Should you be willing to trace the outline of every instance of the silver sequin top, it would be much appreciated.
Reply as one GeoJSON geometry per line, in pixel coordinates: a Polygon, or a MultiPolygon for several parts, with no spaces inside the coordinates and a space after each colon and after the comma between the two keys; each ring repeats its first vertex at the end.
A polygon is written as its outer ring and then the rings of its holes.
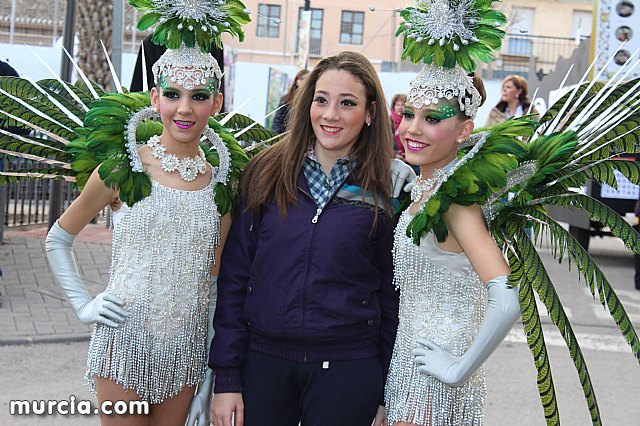
{"type": "Polygon", "coordinates": [[[151,195],[123,212],[113,235],[110,281],[106,290],[122,298],[130,315],[117,330],[100,324],[95,327],[90,344],[86,379],[92,385],[94,375],[111,379],[129,389],[135,390],[142,399],[155,404],[177,394],[183,387],[196,385],[204,378],[210,278],[214,250],[218,243],[220,232],[220,217],[214,199],[214,179],[206,188],[194,191],[172,189],[153,181],[151,195]]]}
{"type": "Polygon", "coordinates": [[[419,337],[430,339],[455,355],[460,356],[466,351],[474,339],[484,317],[485,297],[485,287],[478,277],[465,254],[445,252],[438,246],[435,236],[431,233],[421,239],[421,246],[416,246],[406,234],[407,226],[412,218],[406,210],[401,216],[395,232],[393,253],[394,261],[394,282],[400,293],[399,325],[385,393],[388,422],[403,421],[419,425],[452,426],[482,425],[483,420],[485,388],[484,373],[480,368],[463,387],[451,387],[430,376],[426,376],[417,371],[411,352],[416,346],[415,339],[419,337]]]}

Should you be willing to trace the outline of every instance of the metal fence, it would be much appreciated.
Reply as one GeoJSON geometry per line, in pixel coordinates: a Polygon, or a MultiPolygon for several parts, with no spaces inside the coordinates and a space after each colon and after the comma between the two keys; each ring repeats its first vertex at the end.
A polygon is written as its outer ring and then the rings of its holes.
{"type": "MultiPolygon", "coordinates": [[[[26,181],[8,182],[3,189],[3,198],[2,221],[4,226],[9,227],[47,223],[49,214],[49,202],[53,182],[49,179],[35,179],[26,181]]],[[[2,170],[10,171],[33,167],[47,167],[32,161],[14,157],[4,156],[2,170]]],[[[80,192],[69,182],[64,182],[62,186],[62,210],[66,209],[80,192]]]]}
{"type": "Polygon", "coordinates": [[[519,74],[531,81],[535,79],[539,81],[555,70],[557,62],[561,58],[567,59],[572,56],[582,41],[590,39],[589,37],[573,38],[539,36],[527,35],[515,35],[509,34],[505,39],[503,47],[494,63],[481,66],[480,69],[482,78],[501,79],[511,74],[519,74]]]}
{"type": "MultiPolygon", "coordinates": [[[[35,2],[33,10],[26,10],[24,5],[18,5],[16,11],[16,17],[13,18],[9,15],[2,15],[3,10],[0,6],[0,43],[4,43],[37,46],[53,46],[61,42],[64,29],[64,21],[60,18],[64,13],[65,8],[61,0],[54,0],[54,10],[42,10],[44,2],[35,2]],[[38,15],[38,18],[30,17],[38,15]]],[[[138,11],[125,1],[124,8],[124,25],[122,41],[122,52],[137,53],[142,39],[151,34],[153,30],[137,31],[136,25],[140,15],[138,11]]]]}
{"type": "MultiPolygon", "coordinates": [[[[14,227],[33,225],[42,225],[48,223],[50,211],[50,201],[54,182],[50,179],[33,179],[24,181],[10,182],[0,187],[0,242],[2,242],[4,229],[14,227]]],[[[32,167],[35,163],[35,167],[44,168],[48,166],[30,160],[2,155],[1,159],[3,171],[16,170],[32,167]]],[[[79,195],[79,191],[72,182],[62,182],[61,197],[61,215],[79,195]]],[[[105,222],[108,226],[108,208],[105,208],[92,222],[105,222]]]]}

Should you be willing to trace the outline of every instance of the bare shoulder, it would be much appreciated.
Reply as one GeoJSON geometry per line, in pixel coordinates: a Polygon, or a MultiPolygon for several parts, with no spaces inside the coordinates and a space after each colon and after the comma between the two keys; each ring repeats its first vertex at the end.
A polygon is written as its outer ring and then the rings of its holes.
{"type": "Polygon", "coordinates": [[[452,204],[444,215],[445,221],[449,227],[468,226],[473,223],[477,223],[483,226],[481,227],[486,229],[484,217],[481,207],[479,205],[475,204],[468,206],[464,206],[457,204],[452,204]]]}

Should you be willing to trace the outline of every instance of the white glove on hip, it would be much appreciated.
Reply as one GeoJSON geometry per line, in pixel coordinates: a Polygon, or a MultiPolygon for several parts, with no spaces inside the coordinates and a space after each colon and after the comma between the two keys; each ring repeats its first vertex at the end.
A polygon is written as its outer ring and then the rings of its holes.
{"type": "Polygon", "coordinates": [[[451,386],[462,386],[494,351],[504,339],[514,324],[520,316],[520,307],[518,299],[518,287],[508,288],[506,276],[499,276],[487,282],[488,297],[486,314],[474,341],[465,353],[458,358],[429,339],[416,339],[417,343],[422,346],[411,351],[415,357],[414,362],[419,366],[417,370],[426,375],[430,375],[451,386]]]}
{"type": "Polygon", "coordinates": [[[75,236],[65,231],[56,220],[48,234],[46,240],[46,250],[48,261],[56,282],[61,288],[79,320],[84,323],[101,323],[111,327],[117,327],[130,314],[122,308],[123,300],[112,294],[105,292],[98,294],[95,298],[91,298],[78,272],[72,248],[75,236]]]}
{"type": "Polygon", "coordinates": [[[407,164],[403,161],[398,159],[393,159],[391,162],[392,186],[392,198],[398,198],[403,188],[405,192],[411,192],[416,175],[412,167],[407,164]]]}
{"type": "MultiPolygon", "coordinates": [[[[188,415],[187,426],[195,426],[197,421],[197,426],[205,426],[211,424],[209,419],[211,399],[213,386],[213,370],[207,366],[206,371],[205,378],[203,382],[199,384],[197,391],[193,398],[190,406],[188,415]]],[[[206,345],[206,359],[208,363],[210,346],[215,333],[213,326],[213,320],[217,299],[217,276],[212,276],[209,298],[208,313],[208,325],[206,345]]]]}

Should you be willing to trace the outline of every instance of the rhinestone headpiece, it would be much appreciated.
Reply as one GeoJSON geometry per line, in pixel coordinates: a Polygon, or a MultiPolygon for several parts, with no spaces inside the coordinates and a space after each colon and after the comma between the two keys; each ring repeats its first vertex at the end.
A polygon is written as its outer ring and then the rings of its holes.
{"type": "Polygon", "coordinates": [[[216,59],[209,53],[204,53],[197,47],[191,48],[183,46],[175,50],[168,49],[152,67],[155,84],[160,85],[160,76],[168,78],[170,82],[175,83],[183,87],[187,90],[191,90],[195,87],[201,85],[206,86],[213,91],[217,90],[222,77],[222,73],[216,59]]]}
{"type": "Polygon", "coordinates": [[[411,84],[408,99],[417,109],[425,105],[437,104],[440,98],[450,100],[457,96],[460,108],[469,118],[474,118],[482,101],[481,96],[468,73],[476,70],[476,61],[489,62],[493,59],[494,51],[499,50],[505,33],[500,27],[506,24],[506,16],[491,6],[497,0],[417,0],[415,6],[402,9],[401,16],[404,20],[396,33],[404,35],[402,60],[408,57],[414,63],[424,62],[426,64],[411,84]]]}
{"type": "Polygon", "coordinates": [[[451,68],[447,68],[431,65],[425,65],[417,76],[410,84],[410,90],[406,100],[416,108],[420,108],[425,105],[438,104],[440,99],[445,99],[450,100],[457,96],[460,109],[470,118],[474,118],[482,101],[481,95],[475,87],[472,78],[467,75],[465,71],[458,66],[451,68]]]}
{"type": "Polygon", "coordinates": [[[417,8],[411,9],[406,19],[409,28],[405,34],[407,38],[414,38],[418,41],[427,40],[431,46],[437,41],[442,47],[448,41],[452,41],[454,50],[458,51],[460,47],[456,42],[466,45],[471,41],[476,43],[478,39],[475,35],[475,30],[479,22],[478,13],[474,7],[475,0],[461,0],[457,3],[445,0],[424,0],[416,2],[417,8]]]}

